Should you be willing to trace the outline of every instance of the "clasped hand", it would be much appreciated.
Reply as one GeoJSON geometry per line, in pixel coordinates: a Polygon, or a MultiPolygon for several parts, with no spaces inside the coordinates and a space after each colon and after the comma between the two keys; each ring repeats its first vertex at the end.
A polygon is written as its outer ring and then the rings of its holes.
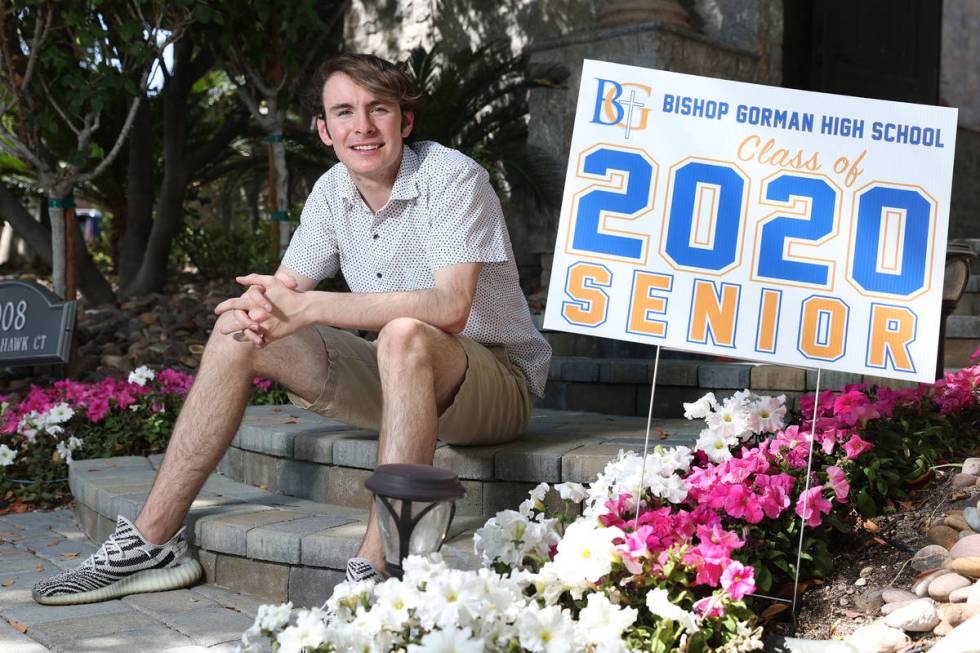
{"type": "Polygon", "coordinates": [[[244,293],[239,297],[226,300],[214,308],[217,315],[231,313],[232,317],[221,322],[219,329],[222,334],[231,335],[240,340],[247,340],[259,347],[292,334],[305,325],[301,318],[306,305],[304,293],[296,290],[297,281],[288,275],[282,279],[269,275],[250,274],[246,276],[236,277],[236,282],[247,287],[244,293]]]}

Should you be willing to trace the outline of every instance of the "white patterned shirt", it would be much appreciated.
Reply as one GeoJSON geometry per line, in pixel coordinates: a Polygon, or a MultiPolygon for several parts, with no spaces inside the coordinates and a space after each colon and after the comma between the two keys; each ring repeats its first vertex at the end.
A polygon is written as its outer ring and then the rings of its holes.
{"type": "Polygon", "coordinates": [[[483,263],[467,323],[462,334],[484,345],[504,347],[512,364],[525,375],[531,394],[542,397],[552,350],[533,324],[519,281],[511,243],[498,199],[489,182],[488,173],[474,161],[459,152],[432,142],[422,142],[404,146],[401,164],[388,201],[376,214],[367,207],[343,163],[334,165],[316,181],[304,207],[300,222],[281,264],[317,282],[341,271],[352,293],[404,292],[434,287],[433,271],[459,263],[483,263]]]}

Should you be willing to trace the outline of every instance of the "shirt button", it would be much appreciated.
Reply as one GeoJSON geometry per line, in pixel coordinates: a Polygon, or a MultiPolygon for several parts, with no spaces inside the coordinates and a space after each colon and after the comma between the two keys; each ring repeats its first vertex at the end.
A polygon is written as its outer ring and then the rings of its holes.
{"type": "Polygon", "coordinates": [[[382,273],[378,272],[379,273],[376,273],[377,278],[382,278],[382,273]]]}
{"type": "Polygon", "coordinates": [[[378,234],[374,234],[373,236],[373,240],[374,238],[375,240],[379,239],[379,235],[378,234]]]}

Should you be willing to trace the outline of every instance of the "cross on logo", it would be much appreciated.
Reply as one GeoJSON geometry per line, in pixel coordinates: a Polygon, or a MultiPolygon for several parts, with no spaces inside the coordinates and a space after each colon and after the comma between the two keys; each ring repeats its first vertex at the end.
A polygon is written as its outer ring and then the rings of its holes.
{"type": "Polygon", "coordinates": [[[634,108],[642,108],[647,105],[636,100],[636,91],[631,89],[628,100],[621,102],[623,106],[627,107],[625,121],[625,138],[629,140],[632,128],[632,119],[634,108]]]}

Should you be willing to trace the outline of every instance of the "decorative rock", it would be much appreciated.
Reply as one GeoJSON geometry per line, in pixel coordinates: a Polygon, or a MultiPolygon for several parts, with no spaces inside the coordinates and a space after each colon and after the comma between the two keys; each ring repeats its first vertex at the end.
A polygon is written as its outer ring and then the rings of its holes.
{"type": "Polygon", "coordinates": [[[966,530],[960,531],[959,535],[959,539],[962,539],[971,535],[975,534],[975,533],[971,528],[970,530],[966,530]]]}
{"type": "Polygon", "coordinates": [[[859,573],[859,577],[864,578],[870,577],[874,572],[874,566],[867,566],[862,568],[859,573]]]}
{"type": "Polygon", "coordinates": [[[920,599],[892,612],[884,618],[884,623],[888,626],[911,632],[924,632],[931,631],[940,621],[934,602],[930,599],[920,599]]]}
{"type": "Polygon", "coordinates": [[[913,599],[891,603],[888,603],[882,606],[880,613],[883,617],[919,599],[914,598],[913,599]]]}
{"type": "Polygon", "coordinates": [[[951,603],[965,603],[973,586],[959,588],[950,593],[947,600],[951,603]]]}
{"type": "Polygon", "coordinates": [[[928,593],[930,597],[938,601],[946,601],[950,593],[955,590],[964,587],[968,587],[972,584],[969,579],[956,573],[950,573],[939,577],[930,582],[928,589],[928,593]]]}
{"type": "Polygon", "coordinates": [[[929,528],[937,526],[944,525],[945,521],[945,516],[937,516],[932,519],[929,524],[929,528]]]}
{"type": "Polygon", "coordinates": [[[964,460],[961,472],[967,474],[971,474],[976,476],[980,476],[980,458],[976,457],[971,457],[964,460]]]}
{"type": "Polygon", "coordinates": [[[969,619],[962,623],[930,649],[930,653],[980,653],[980,616],[969,619]]]}
{"type": "MultiPolygon", "coordinates": [[[[950,557],[950,551],[940,545],[932,544],[924,547],[917,552],[911,561],[911,565],[915,570],[920,571],[941,568],[950,557]]],[[[956,544],[961,544],[967,540],[962,540],[956,544]]]]}
{"type": "Polygon", "coordinates": [[[980,557],[970,556],[972,557],[963,557],[952,560],[950,567],[952,571],[974,578],[980,578],[980,557]]]}
{"type": "Polygon", "coordinates": [[[941,620],[939,624],[933,629],[933,634],[939,637],[943,637],[951,632],[954,628],[954,626],[946,621],[941,620]]]}
{"type": "Polygon", "coordinates": [[[885,603],[893,603],[903,601],[915,600],[916,595],[906,590],[892,587],[887,587],[882,592],[882,598],[885,603]]]}
{"type": "Polygon", "coordinates": [[[875,622],[857,629],[844,640],[860,651],[873,651],[883,653],[896,653],[910,644],[910,638],[903,632],[879,622],[875,622]]]}
{"type": "Polygon", "coordinates": [[[945,524],[959,531],[968,530],[972,530],[969,524],[962,515],[949,514],[945,519],[945,524]]]}
{"type": "Polygon", "coordinates": [[[967,597],[966,604],[980,604],[980,581],[971,587],[967,597]]]}
{"type": "Polygon", "coordinates": [[[943,606],[940,610],[941,619],[949,623],[955,627],[975,616],[980,614],[980,605],[971,605],[963,604],[961,605],[949,605],[943,606]]]}
{"type": "Polygon", "coordinates": [[[929,541],[948,550],[958,541],[959,537],[958,531],[946,524],[931,527],[927,534],[929,541]]]}
{"type": "Polygon", "coordinates": [[[856,608],[868,614],[872,614],[882,607],[883,601],[881,588],[870,588],[855,596],[854,601],[856,608]]]}
{"type": "Polygon", "coordinates": [[[948,573],[950,572],[948,570],[938,569],[920,579],[913,585],[912,592],[918,597],[925,597],[928,593],[928,587],[931,581],[941,575],[948,573]]]}
{"type": "Polygon", "coordinates": [[[866,585],[868,581],[866,577],[861,577],[856,580],[854,584],[855,584],[855,586],[861,587],[866,585]]]}
{"type": "Polygon", "coordinates": [[[961,488],[970,487],[977,484],[978,477],[972,474],[960,473],[953,476],[952,483],[952,488],[961,488]]]}
{"type": "Polygon", "coordinates": [[[980,532],[980,511],[975,507],[968,507],[964,509],[963,516],[966,521],[972,530],[980,532]]]}
{"type": "Polygon", "coordinates": [[[959,541],[950,549],[949,553],[952,558],[956,558],[976,556],[980,556],[980,533],[964,538],[959,541]]]}

